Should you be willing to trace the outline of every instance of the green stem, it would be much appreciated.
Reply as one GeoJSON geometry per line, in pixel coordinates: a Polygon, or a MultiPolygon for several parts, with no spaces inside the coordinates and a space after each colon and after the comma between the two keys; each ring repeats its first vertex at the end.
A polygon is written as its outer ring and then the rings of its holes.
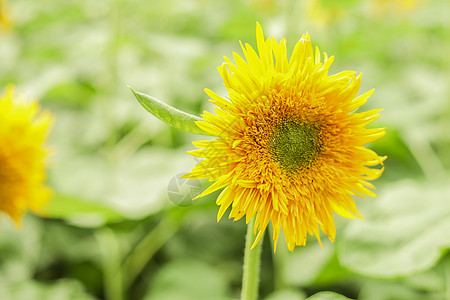
{"type": "Polygon", "coordinates": [[[123,263],[122,269],[122,273],[126,275],[124,279],[124,284],[125,288],[129,288],[137,277],[142,271],[156,252],[175,234],[180,224],[169,216],[162,221],[151,231],[147,234],[133,250],[123,263]]]}
{"type": "Polygon", "coordinates": [[[256,236],[255,237],[253,226],[254,228],[255,217],[248,223],[247,229],[244,258],[243,275],[242,285],[241,300],[257,300],[258,298],[260,268],[261,251],[262,247],[263,237],[259,242],[254,249],[251,249],[256,236]]]}
{"type": "Polygon", "coordinates": [[[120,248],[117,237],[112,229],[106,227],[98,231],[97,231],[95,235],[99,245],[101,256],[101,260],[103,276],[103,283],[105,294],[105,299],[110,300],[124,300],[122,280],[122,274],[120,271],[120,267],[121,257],[120,248]]]}

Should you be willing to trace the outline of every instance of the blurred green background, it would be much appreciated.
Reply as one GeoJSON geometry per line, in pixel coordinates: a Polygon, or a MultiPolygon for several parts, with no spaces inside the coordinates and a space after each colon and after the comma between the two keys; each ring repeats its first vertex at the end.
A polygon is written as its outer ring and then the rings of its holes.
{"type": "Polygon", "coordinates": [[[29,214],[25,217],[23,229],[18,231],[5,216],[0,218],[0,299],[159,299],[239,299],[245,228],[243,220],[236,222],[224,219],[216,224],[215,194],[193,203],[181,197],[205,186],[204,182],[182,182],[176,175],[189,171],[197,161],[186,153],[199,137],[174,130],[148,114],[137,102],[127,85],[165,101],[178,108],[197,115],[211,107],[203,90],[206,86],[222,95],[226,93],[216,67],[222,63],[222,55],[231,56],[232,50],[240,53],[239,40],[255,45],[255,22],[260,21],[267,35],[288,39],[289,50],[307,29],[320,50],[336,56],[331,73],[349,69],[364,73],[361,92],[377,88],[365,108],[385,108],[374,126],[387,128],[387,136],[369,146],[388,158],[384,175],[376,182],[378,198],[356,199],[365,220],[346,220],[337,216],[337,238],[335,243],[325,242],[322,250],[313,237],[306,246],[289,253],[280,241],[276,255],[271,249],[271,237],[266,235],[263,251],[260,296],[267,300],[300,300],[320,291],[333,291],[354,299],[383,300],[450,299],[450,92],[450,6],[447,0],[281,1],[171,0],[167,1],[119,0],[92,1],[10,0],[4,6],[13,26],[0,28],[0,89],[13,82],[19,91],[38,100],[56,114],[56,123],[51,134],[50,145],[54,149],[48,181],[55,194],[43,218],[29,214]]]}

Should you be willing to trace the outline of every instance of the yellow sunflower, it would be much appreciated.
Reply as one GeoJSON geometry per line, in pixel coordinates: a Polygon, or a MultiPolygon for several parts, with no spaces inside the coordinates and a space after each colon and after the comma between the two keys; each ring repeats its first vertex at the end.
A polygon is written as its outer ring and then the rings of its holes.
{"type": "Polygon", "coordinates": [[[49,189],[43,185],[45,178],[45,162],[48,152],[44,146],[52,120],[51,115],[46,112],[41,112],[37,102],[27,102],[22,99],[18,99],[14,94],[13,87],[8,87],[5,93],[0,96],[0,211],[5,213],[11,217],[15,223],[19,225],[21,221],[21,217],[26,209],[37,211],[47,202],[50,195],[49,189]]]}
{"type": "Polygon", "coordinates": [[[218,106],[213,113],[205,111],[202,116],[204,121],[197,121],[198,127],[218,138],[211,140],[193,142],[195,146],[202,149],[188,152],[193,156],[204,158],[185,178],[207,178],[214,183],[198,197],[204,196],[224,187],[217,199],[219,220],[231,205],[230,218],[239,219],[246,216],[246,223],[256,215],[254,230],[257,235],[253,248],[258,242],[271,220],[275,250],[280,230],[284,232],[288,248],[292,251],[296,245],[306,245],[307,234],[315,235],[320,243],[319,228],[334,242],[336,232],[333,217],[333,211],[347,218],[361,217],[352,196],[376,196],[368,188],[375,188],[369,181],[378,178],[384,170],[369,167],[382,164],[384,158],[362,146],[383,137],[385,129],[366,129],[365,126],[376,119],[380,110],[376,109],[357,113],[353,111],[365,103],[373,90],[356,97],[361,83],[361,76],[352,71],[345,71],[329,76],[327,72],[334,59],[324,54],[323,63],[317,46],[314,55],[309,34],[305,33],[296,45],[290,58],[288,58],[285,38],[278,42],[272,37],[265,40],[261,26],[257,24],[257,47],[259,54],[249,45],[241,46],[246,60],[233,52],[234,64],[229,58],[224,57],[225,62],[218,68],[228,92],[227,100],[206,88],[206,93],[212,98],[211,102],[218,106]]]}
{"type": "Polygon", "coordinates": [[[6,9],[4,5],[4,1],[2,0],[0,0],[0,28],[1,30],[3,26],[6,29],[8,29],[11,25],[10,21],[8,17],[8,14],[6,13],[6,9]]]}

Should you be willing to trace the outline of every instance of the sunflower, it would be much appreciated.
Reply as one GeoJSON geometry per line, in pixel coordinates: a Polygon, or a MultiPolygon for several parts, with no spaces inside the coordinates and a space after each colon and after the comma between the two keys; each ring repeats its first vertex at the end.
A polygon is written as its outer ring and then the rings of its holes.
{"type": "Polygon", "coordinates": [[[203,120],[196,123],[201,129],[217,138],[210,140],[192,142],[200,149],[188,152],[193,156],[203,158],[185,178],[207,178],[215,182],[198,197],[204,196],[224,187],[216,201],[219,206],[218,222],[231,205],[229,217],[237,220],[245,216],[247,224],[256,214],[254,230],[257,235],[253,247],[259,242],[270,220],[273,228],[274,250],[281,230],[283,230],[288,247],[292,251],[296,245],[301,246],[306,244],[307,235],[315,235],[320,243],[320,228],[333,242],[336,234],[333,211],[346,218],[362,217],[358,211],[352,196],[376,196],[369,188],[375,188],[369,181],[379,178],[385,168],[370,168],[382,164],[384,159],[363,146],[382,137],[385,133],[384,129],[368,129],[364,127],[377,118],[380,110],[375,109],[364,112],[353,112],[367,101],[373,90],[356,97],[361,83],[361,75],[353,71],[345,71],[329,76],[328,70],[334,59],[324,53],[323,62],[317,46],[313,52],[309,33],[304,34],[296,45],[290,58],[288,58],[285,38],[278,43],[273,37],[265,39],[261,27],[258,23],[256,32],[258,53],[249,45],[241,45],[245,59],[233,52],[234,64],[229,58],[224,57],[225,62],[218,68],[228,92],[227,100],[208,89],[205,90],[215,105],[214,114],[207,111],[202,115],[203,120]]]}
{"type": "Polygon", "coordinates": [[[4,5],[4,0],[0,0],[0,30],[1,30],[3,26],[6,30],[7,29],[11,26],[6,9],[4,5]]]}
{"type": "Polygon", "coordinates": [[[21,221],[21,217],[26,209],[37,211],[46,203],[50,195],[49,189],[43,185],[45,178],[45,162],[48,152],[44,146],[52,119],[48,112],[39,112],[40,108],[36,102],[25,102],[14,95],[12,87],[8,87],[5,93],[0,96],[0,211],[5,213],[11,217],[15,223],[19,225],[21,221]]]}

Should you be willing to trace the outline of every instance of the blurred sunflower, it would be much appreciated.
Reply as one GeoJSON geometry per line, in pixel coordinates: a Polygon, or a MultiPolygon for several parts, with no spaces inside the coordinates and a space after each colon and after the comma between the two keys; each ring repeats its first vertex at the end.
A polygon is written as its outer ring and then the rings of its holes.
{"type": "Polygon", "coordinates": [[[323,63],[317,47],[314,55],[309,33],[302,36],[288,60],[285,38],[278,42],[272,37],[265,40],[261,26],[257,23],[257,47],[259,56],[250,45],[241,45],[246,60],[233,52],[234,64],[229,58],[218,68],[228,92],[228,99],[222,98],[210,90],[205,90],[217,107],[214,114],[205,111],[197,125],[217,139],[207,141],[199,141],[192,143],[201,150],[189,151],[193,156],[204,158],[185,178],[207,178],[215,182],[198,197],[202,197],[224,187],[217,200],[219,221],[228,208],[232,206],[229,218],[239,219],[246,215],[246,222],[256,215],[254,229],[257,236],[253,247],[257,244],[271,219],[275,250],[280,230],[284,232],[288,248],[292,251],[296,245],[305,245],[307,234],[315,235],[320,243],[319,228],[333,241],[336,233],[333,217],[333,211],[347,218],[361,217],[351,195],[363,196],[376,196],[368,188],[375,188],[368,181],[378,178],[384,170],[369,167],[381,164],[385,158],[362,146],[383,137],[385,129],[366,129],[365,126],[376,119],[380,110],[376,109],[358,113],[353,111],[365,103],[373,90],[356,97],[361,83],[361,76],[352,71],[345,71],[329,76],[327,72],[334,59],[324,54],[323,63]]]}
{"type": "Polygon", "coordinates": [[[6,7],[5,9],[4,1],[2,0],[0,0],[0,30],[3,26],[6,30],[7,29],[11,26],[11,23],[6,12],[6,7]]]}
{"type": "Polygon", "coordinates": [[[387,15],[391,15],[397,18],[400,17],[410,17],[412,12],[420,8],[424,1],[422,0],[372,0],[369,2],[370,10],[372,16],[385,20],[387,15]]]}
{"type": "Polygon", "coordinates": [[[0,211],[10,216],[16,224],[20,224],[22,215],[27,208],[37,211],[47,202],[50,195],[49,189],[43,185],[45,178],[45,162],[48,152],[44,146],[52,120],[51,114],[45,112],[41,112],[37,102],[26,102],[22,99],[17,98],[14,94],[13,87],[8,87],[3,95],[0,95],[0,211]]]}

